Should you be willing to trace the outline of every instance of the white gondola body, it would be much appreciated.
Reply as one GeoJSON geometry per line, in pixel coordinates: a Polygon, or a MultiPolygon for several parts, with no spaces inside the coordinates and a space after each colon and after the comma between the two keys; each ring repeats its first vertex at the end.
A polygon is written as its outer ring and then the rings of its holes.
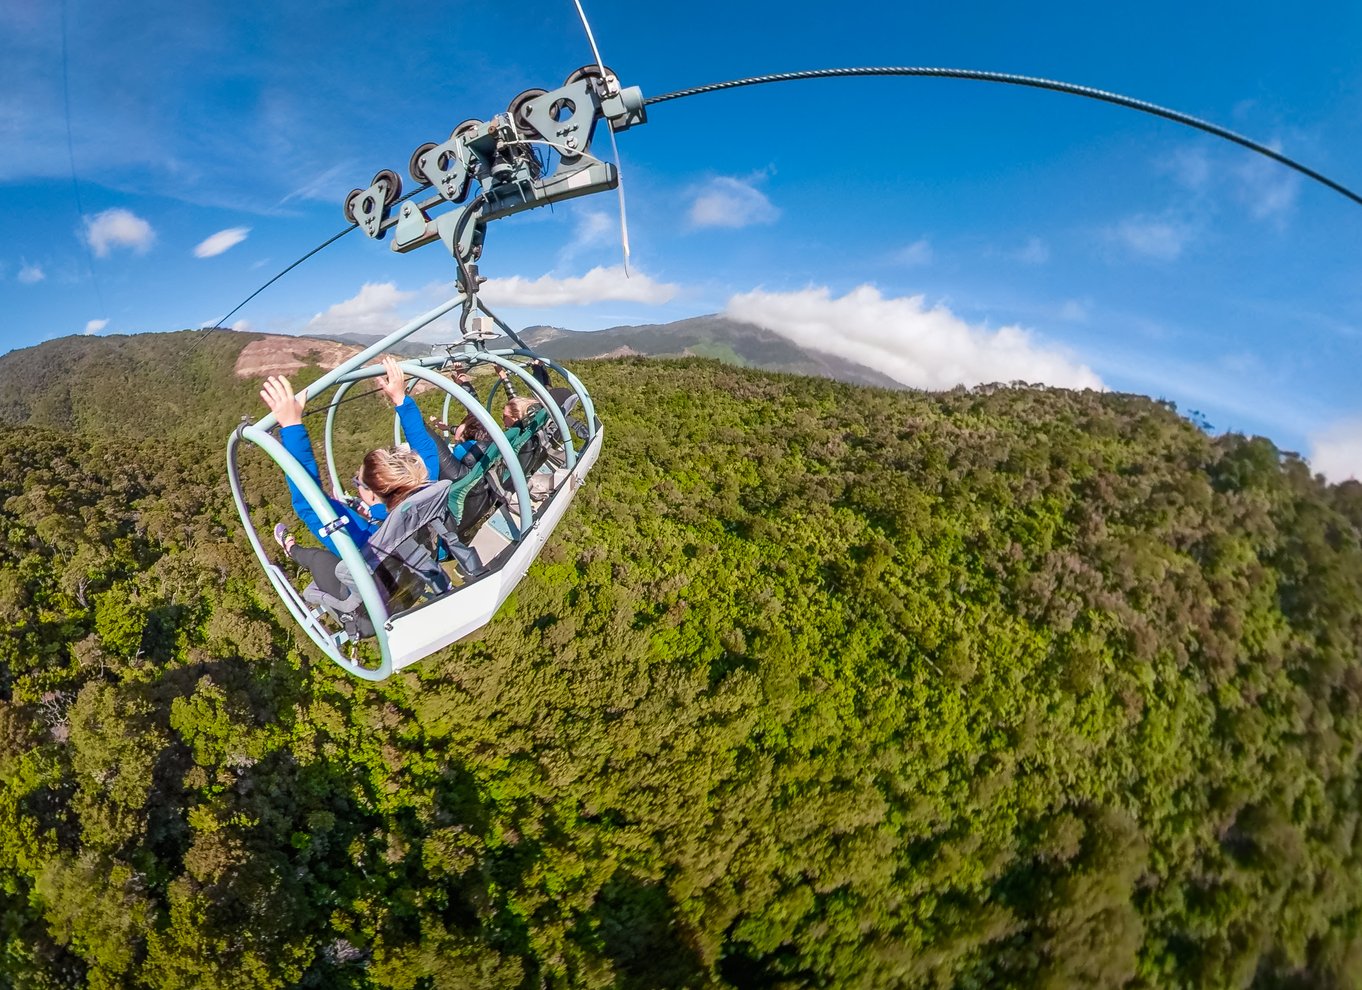
{"type": "Polygon", "coordinates": [[[393,668],[400,669],[469,635],[488,623],[517,586],[564,514],[601,450],[603,430],[599,430],[581,453],[573,470],[567,474],[536,514],[533,526],[494,571],[433,601],[391,618],[386,626],[393,668]]]}

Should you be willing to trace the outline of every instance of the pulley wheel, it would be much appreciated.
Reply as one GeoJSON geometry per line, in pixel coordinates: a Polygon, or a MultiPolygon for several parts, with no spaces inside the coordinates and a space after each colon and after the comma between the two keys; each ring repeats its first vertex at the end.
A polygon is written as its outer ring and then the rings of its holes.
{"type": "Polygon", "coordinates": [[[402,186],[400,177],[393,171],[389,169],[385,169],[378,172],[372,180],[372,185],[383,185],[384,206],[391,206],[400,198],[402,186]]]}
{"type": "Polygon", "coordinates": [[[358,224],[358,220],[356,216],[356,207],[365,190],[353,189],[345,198],[343,205],[343,209],[345,217],[349,222],[358,224]]]}
{"type": "Polygon", "coordinates": [[[458,139],[463,135],[476,129],[483,122],[476,119],[468,119],[456,126],[451,134],[451,140],[458,139]]]}
{"type": "Polygon", "coordinates": [[[531,88],[521,93],[514,98],[509,105],[508,112],[516,127],[524,136],[535,138],[542,137],[537,130],[530,122],[526,114],[529,105],[537,98],[546,95],[547,91],[541,88],[531,88]]]}
{"type": "Polygon", "coordinates": [[[598,89],[602,90],[605,88],[604,84],[613,83],[616,87],[619,81],[612,69],[606,66],[604,77],[600,65],[593,63],[584,66],[569,74],[565,81],[564,86],[572,85],[574,83],[585,79],[598,80],[598,89]]]}
{"type": "Polygon", "coordinates": [[[414,181],[424,185],[430,184],[430,180],[421,165],[421,158],[438,146],[433,142],[427,142],[416,149],[411,156],[409,164],[409,171],[414,181]]]}

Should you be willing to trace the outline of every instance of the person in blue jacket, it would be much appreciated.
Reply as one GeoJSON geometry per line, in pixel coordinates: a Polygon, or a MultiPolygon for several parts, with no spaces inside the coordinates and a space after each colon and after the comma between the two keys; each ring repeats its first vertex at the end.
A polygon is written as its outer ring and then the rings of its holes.
{"type": "MultiPolygon", "coordinates": [[[[343,528],[357,547],[363,549],[390,509],[439,473],[440,462],[436,441],[429,435],[418,406],[405,391],[405,378],[396,360],[388,356],[383,362],[385,373],[379,387],[396,409],[409,450],[394,448],[371,451],[353,480],[361,503],[357,507],[337,497],[328,497],[330,504],[343,521],[343,528]]],[[[322,534],[322,521],[291,479],[287,480],[295,513],[327,549],[299,547],[283,522],[275,526],[274,537],[289,558],[309,569],[321,590],[344,599],[349,592],[334,574],[340,555],[330,537],[322,534]]],[[[302,422],[307,390],[295,393],[286,376],[269,376],[260,394],[279,424],[281,443],[318,485],[323,487],[309,435],[302,422]]]]}

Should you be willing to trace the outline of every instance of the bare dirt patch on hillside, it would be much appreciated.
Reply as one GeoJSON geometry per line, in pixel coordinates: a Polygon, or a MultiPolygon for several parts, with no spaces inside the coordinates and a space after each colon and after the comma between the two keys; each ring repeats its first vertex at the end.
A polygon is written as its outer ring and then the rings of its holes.
{"type": "Polygon", "coordinates": [[[327,369],[332,368],[360,351],[359,347],[329,341],[278,335],[271,335],[249,342],[240,352],[234,369],[237,376],[243,378],[262,378],[272,375],[292,375],[309,365],[314,364],[327,369]]]}

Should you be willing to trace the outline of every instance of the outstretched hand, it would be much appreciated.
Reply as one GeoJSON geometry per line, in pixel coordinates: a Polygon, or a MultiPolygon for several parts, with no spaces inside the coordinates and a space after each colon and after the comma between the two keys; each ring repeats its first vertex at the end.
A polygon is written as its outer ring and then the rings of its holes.
{"type": "Polygon", "coordinates": [[[295,394],[288,379],[282,376],[270,376],[265,382],[259,395],[273,414],[281,427],[301,425],[304,405],[306,401],[306,388],[295,394]]]}
{"type": "Polygon", "coordinates": [[[383,366],[387,375],[380,382],[381,389],[395,407],[400,405],[406,397],[405,382],[405,377],[395,358],[389,357],[383,358],[383,366]]]}

